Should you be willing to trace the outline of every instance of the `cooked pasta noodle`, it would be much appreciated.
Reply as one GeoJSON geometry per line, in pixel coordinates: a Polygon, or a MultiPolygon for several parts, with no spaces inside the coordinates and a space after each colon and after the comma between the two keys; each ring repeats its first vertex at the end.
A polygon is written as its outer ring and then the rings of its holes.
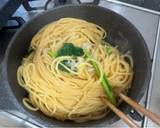
{"type": "Polygon", "coordinates": [[[19,85],[23,87],[28,93],[28,97],[23,99],[24,105],[29,109],[33,111],[40,111],[46,115],[63,121],[66,120],[72,120],[76,122],[84,122],[90,120],[94,120],[99,119],[105,116],[109,110],[107,106],[100,98],[100,96],[104,96],[107,98],[101,85],[100,84],[102,77],[98,78],[92,66],[91,61],[95,61],[99,65],[100,69],[104,71],[107,76],[109,82],[114,91],[115,95],[120,92],[126,92],[130,87],[132,81],[133,71],[133,62],[132,58],[129,53],[123,54],[120,53],[117,48],[112,46],[104,41],[106,34],[105,30],[99,26],[95,24],[88,22],[84,20],[72,18],[63,18],[59,20],[49,24],[40,30],[33,38],[30,46],[32,51],[27,57],[23,58],[22,64],[19,67],[17,73],[17,77],[19,85]],[[71,43],[77,47],[80,47],[87,51],[91,53],[93,59],[85,59],[82,57],[78,57],[78,62],[75,63],[77,69],[76,71],[69,68],[61,62],[65,60],[74,61],[74,58],[71,56],[63,56],[55,58],[48,55],[48,51],[58,51],[65,43],[71,43]],[[59,65],[63,66],[67,71],[63,71],[59,70],[59,65]],[[106,53],[107,47],[112,52],[106,53]]]}

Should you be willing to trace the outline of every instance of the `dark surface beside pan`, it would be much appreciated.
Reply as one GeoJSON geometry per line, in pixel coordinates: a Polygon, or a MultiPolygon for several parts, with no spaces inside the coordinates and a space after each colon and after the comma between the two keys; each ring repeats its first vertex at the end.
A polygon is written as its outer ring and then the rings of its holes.
{"type": "Polygon", "coordinates": [[[5,25],[8,20],[20,5],[21,5],[22,1],[23,0],[0,0],[0,29],[5,25]]]}
{"type": "MultiPolygon", "coordinates": [[[[135,28],[134,26],[130,24],[127,20],[115,13],[107,9],[101,7],[88,5],[70,5],[72,6],[60,7],[51,11],[46,12],[36,17],[32,20],[27,23],[13,38],[6,52],[5,59],[3,65],[3,80],[8,89],[13,92],[13,94],[14,104],[18,107],[20,111],[25,112],[26,114],[42,124],[48,126],[54,125],[55,126],[105,126],[108,124],[114,123],[118,118],[112,113],[111,113],[106,117],[100,120],[87,122],[88,123],[78,124],[71,122],[63,122],[52,119],[45,116],[39,112],[32,112],[23,107],[22,102],[21,103],[23,97],[26,96],[26,92],[19,86],[17,82],[16,75],[17,67],[20,65],[22,58],[26,53],[32,37],[37,31],[45,25],[60,18],[67,17],[71,17],[80,18],[97,24],[107,30],[108,36],[108,41],[113,45],[118,45],[121,52],[131,51],[134,61],[134,78],[132,87],[129,91],[128,95],[135,100],[139,101],[143,95],[145,90],[149,83],[151,66],[149,53],[146,45],[143,39],[140,34],[135,28]]],[[[127,114],[129,111],[129,106],[123,103],[118,107],[127,114]]]]}

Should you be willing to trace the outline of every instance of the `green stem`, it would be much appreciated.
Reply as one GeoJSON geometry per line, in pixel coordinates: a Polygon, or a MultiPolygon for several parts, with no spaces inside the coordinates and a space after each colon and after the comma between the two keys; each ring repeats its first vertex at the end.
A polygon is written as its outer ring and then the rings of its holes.
{"type": "MultiPolygon", "coordinates": [[[[112,102],[111,103],[115,105],[116,103],[116,99],[113,93],[113,90],[111,86],[110,86],[108,81],[107,78],[106,74],[103,72],[103,81],[102,79],[101,84],[106,94],[108,99],[110,99],[108,100],[112,102]]],[[[92,64],[95,70],[98,77],[100,77],[100,70],[97,64],[98,63],[96,63],[92,61],[92,64]]],[[[91,58],[89,53],[87,52],[85,52],[85,57],[87,58],[91,58]]]]}
{"type": "Polygon", "coordinates": [[[112,103],[113,104],[115,105],[116,104],[116,100],[114,94],[113,95],[113,90],[109,84],[109,83],[105,74],[104,72],[103,77],[103,81],[102,79],[101,84],[108,98],[112,103]]]}

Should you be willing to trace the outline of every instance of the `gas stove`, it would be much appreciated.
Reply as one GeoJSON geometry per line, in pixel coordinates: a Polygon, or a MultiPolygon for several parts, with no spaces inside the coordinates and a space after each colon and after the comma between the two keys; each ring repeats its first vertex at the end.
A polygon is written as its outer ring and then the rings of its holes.
{"type": "MultiPolygon", "coordinates": [[[[160,18],[159,16],[159,12],[154,11],[121,2],[114,0],[95,0],[94,4],[108,8],[118,13],[123,16],[136,26],[144,38],[148,46],[150,53],[151,57],[151,61],[153,61],[152,71],[153,77],[157,65],[158,63],[156,58],[158,58],[157,56],[159,55],[157,49],[160,46],[158,45],[159,39],[159,22],[160,18]]],[[[54,8],[54,7],[63,5],[68,4],[76,4],[80,2],[79,0],[54,0],[56,1],[50,0],[32,0],[28,1],[26,0],[18,9],[9,20],[5,26],[0,32],[0,65],[2,61],[4,56],[5,50],[9,42],[17,30],[26,22],[36,15],[46,10],[48,10],[54,8]]],[[[37,122],[23,114],[17,111],[9,105],[9,97],[5,96],[5,102],[7,102],[8,106],[3,106],[4,99],[0,99],[0,101],[2,101],[0,106],[1,110],[3,110],[1,114],[7,116],[12,119],[14,118],[17,121],[23,126],[38,127],[43,127],[43,124],[38,124],[37,122]]],[[[142,99],[140,103],[144,106],[151,109],[152,104],[156,104],[149,98],[152,97],[152,88],[154,83],[157,84],[157,80],[156,82],[152,77],[150,86],[148,90],[142,99]]],[[[153,126],[153,124],[151,123],[147,123],[151,121],[149,121],[136,111],[132,110],[129,115],[132,118],[140,125],[145,127],[149,126],[153,126]]],[[[126,123],[125,125],[121,120],[117,122],[116,122],[109,127],[127,127],[126,123]]],[[[2,85],[0,88],[0,95],[4,95],[5,90],[2,85]]],[[[83,2],[88,2],[91,0],[80,0],[83,2]]],[[[157,110],[152,108],[154,110],[159,111],[157,110]]],[[[157,74],[159,73],[157,70],[157,74]]],[[[156,90],[155,88],[154,86],[154,90],[156,90]]]]}

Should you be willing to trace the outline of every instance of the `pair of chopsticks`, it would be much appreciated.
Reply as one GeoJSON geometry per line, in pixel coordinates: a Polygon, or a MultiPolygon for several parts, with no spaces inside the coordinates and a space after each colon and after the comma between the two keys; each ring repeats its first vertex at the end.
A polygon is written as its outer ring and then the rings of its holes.
{"type": "MultiPolygon", "coordinates": [[[[136,110],[140,112],[144,115],[151,119],[154,122],[159,125],[160,125],[160,117],[158,116],[154,113],[146,109],[135,101],[125,95],[121,93],[119,95],[120,98],[131,106],[136,110]]],[[[107,104],[110,109],[125,122],[129,127],[134,128],[140,128],[140,126],[139,126],[131,119],[115,106],[110,102],[108,101],[104,98],[101,99],[103,100],[105,104],[107,104]]]]}

